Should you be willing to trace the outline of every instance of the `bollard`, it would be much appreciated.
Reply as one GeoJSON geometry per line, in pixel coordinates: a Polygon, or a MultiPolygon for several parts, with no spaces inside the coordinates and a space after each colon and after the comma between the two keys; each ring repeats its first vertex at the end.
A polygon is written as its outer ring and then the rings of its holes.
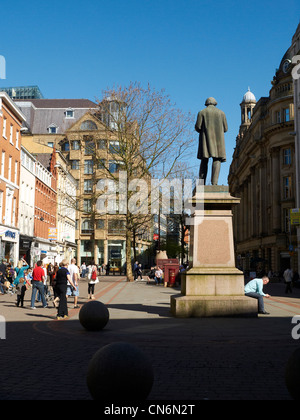
{"type": "Polygon", "coordinates": [[[287,364],[285,374],[285,380],[287,388],[291,396],[294,400],[300,400],[300,349],[297,349],[290,357],[287,364]]]}
{"type": "Polygon", "coordinates": [[[154,377],[151,363],[144,353],[137,347],[131,344],[122,342],[116,342],[108,345],[97,351],[89,363],[87,375],[87,385],[91,395],[94,400],[103,401],[142,401],[147,398],[152,388],[154,377]]]}
{"type": "Polygon", "coordinates": [[[91,331],[100,331],[105,327],[109,320],[109,311],[103,303],[99,301],[92,301],[83,305],[79,313],[79,320],[81,324],[86,330],[91,331]]]}

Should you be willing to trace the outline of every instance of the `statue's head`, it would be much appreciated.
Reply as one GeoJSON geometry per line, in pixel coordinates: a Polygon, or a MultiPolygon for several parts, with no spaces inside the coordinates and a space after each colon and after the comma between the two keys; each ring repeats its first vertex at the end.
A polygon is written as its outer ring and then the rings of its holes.
{"type": "Polygon", "coordinates": [[[205,105],[206,106],[212,105],[216,106],[217,105],[217,101],[212,97],[210,97],[206,100],[205,105]]]}

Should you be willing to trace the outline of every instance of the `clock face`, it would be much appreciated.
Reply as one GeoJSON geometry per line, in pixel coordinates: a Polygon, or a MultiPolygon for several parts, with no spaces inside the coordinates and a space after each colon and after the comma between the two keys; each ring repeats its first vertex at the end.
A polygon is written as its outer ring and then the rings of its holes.
{"type": "Polygon", "coordinates": [[[282,66],[282,69],[284,73],[287,73],[289,69],[291,62],[291,60],[287,60],[289,59],[285,60],[282,66]]]}

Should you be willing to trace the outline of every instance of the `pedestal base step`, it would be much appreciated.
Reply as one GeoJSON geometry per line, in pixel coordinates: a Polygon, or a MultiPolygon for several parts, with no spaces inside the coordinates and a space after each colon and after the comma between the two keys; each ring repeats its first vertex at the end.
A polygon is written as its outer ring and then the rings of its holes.
{"type": "Polygon", "coordinates": [[[177,295],[171,297],[171,311],[174,316],[180,318],[203,317],[257,317],[258,313],[258,307],[257,300],[244,296],[189,296],[177,295]]]}

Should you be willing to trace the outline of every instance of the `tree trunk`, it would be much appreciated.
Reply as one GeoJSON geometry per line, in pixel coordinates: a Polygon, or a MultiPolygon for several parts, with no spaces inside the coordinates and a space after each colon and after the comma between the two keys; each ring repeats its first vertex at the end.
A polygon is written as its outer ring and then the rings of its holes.
{"type": "Polygon", "coordinates": [[[127,281],[129,282],[133,282],[134,280],[133,273],[132,273],[131,254],[131,245],[132,241],[131,236],[131,231],[127,226],[126,231],[126,259],[127,277],[127,281]]]}

